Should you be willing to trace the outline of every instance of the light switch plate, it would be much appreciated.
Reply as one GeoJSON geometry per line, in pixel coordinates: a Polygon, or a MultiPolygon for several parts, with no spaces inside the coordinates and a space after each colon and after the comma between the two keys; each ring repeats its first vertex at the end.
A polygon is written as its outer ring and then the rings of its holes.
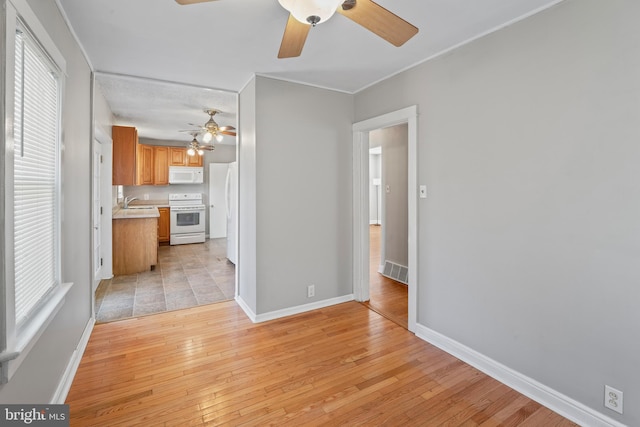
{"type": "Polygon", "coordinates": [[[426,185],[420,185],[419,190],[419,197],[422,198],[426,198],[427,196],[427,189],[426,185]]]}

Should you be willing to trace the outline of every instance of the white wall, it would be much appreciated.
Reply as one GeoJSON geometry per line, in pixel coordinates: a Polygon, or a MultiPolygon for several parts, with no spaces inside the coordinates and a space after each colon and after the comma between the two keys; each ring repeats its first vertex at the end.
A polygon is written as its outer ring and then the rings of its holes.
{"type": "Polygon", "coordinates": [[[112,128],[115,120],[107,102],[99,87],[94,80],[93,91],[93,106],[94,138],[100,143],[103,159],[101,173],[101,204],[103,209],[101,225],[101,256],[103,263],[101,270],[101,275],[104,280],[113,277],[112,268],[112,206],[117,203],[113,189],[112,182],[112,167],[113,159],[112,128]]]}
{"type": "Polygon", "coordinates": [[[30,6],[67,61],[67,72],[63,106],[62,129],[64,149],[62,156],[62,185],[63,207],[62,236],[62,281],[75,283],[66,297],[64,305],[47,328],[9,383],[0,387],[0,403],[50,402],[87,324],[90,318],[92,273],[90,269],[91,261],[90,235],[91,225],[90,205],[91,167],[90,69],[78,47],[67,28],[54,1],[27,0],[30,6]]]}
{"type": "Polygon", "coordinates": [[[640,353],[640,286],[640,180],[638,174],[640,159],[640,25],[640,2],[629,0],[567,0],[557,6],[369,88],[355,96],[357,121],[418,103],[418,181],[429,186],[428,200],[419,199],[418,322],[627,425],[640,425],[640,372],[637,361],[640,353]],[[611,385],[625,392],[625,414],[621,416],[603,407],[603,384],[611,385]]]}
{"type": "Polygon", "coordinates": [[[262,314],[351,294],[351,125],[353,121],[353,101],[351,95],[256,76],[255,81],[244,90],[240,97],[241,125],[240,166],[240,196],[241,250],[239,263],[242,270],[248,269],[243,254],[252,247],[257,248],[255,265],[256,277],[256,314],[262,314]],[[255,234],[247,242],[247,208],[250,215],[256,214],[255,234]],[[248,133],[256,138],[245,141],[245,126],[254,127],[247,122],[255,116],[255,128],[248,133]],[[315,285],[315,297],[307,299],[307,285],[315,285]],[[255,191],[245,194],[247,186],[254,187],[255,191]],[[252,116],[250,107],[255,100],[255,112],[252,116]],[[250,99],[255,83],[255,98],[250,99]],[[255,196],[255,202],[247,199],[255,196]],[[246,206],[255,203],[255,208],[246,206]]]}

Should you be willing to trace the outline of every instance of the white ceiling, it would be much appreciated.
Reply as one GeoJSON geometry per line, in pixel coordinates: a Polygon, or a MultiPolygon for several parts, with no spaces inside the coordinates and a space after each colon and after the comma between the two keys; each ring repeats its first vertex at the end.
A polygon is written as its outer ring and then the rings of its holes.
{"type": "MultiPolygon", "coordinates": [[[[195,109],[188,121],[205,122],[207,118],[201,109],[215,107],[229,114],[215,117],[220,126],[235,125],[235,105],[223,91],[236,93],[256,74],[352,93],[458,45],[499,28],[559,2],[559,0],[376,0],[379,4],[418,27],[420,32],[402,47],[397,48],[346,18],[337,14],[328,21],[311,29],[301,56],[297,58],[276,59],[288,14],[276,0],[222,0],[182,6],[171,0],[57,0],[79,39],[95,71],[104,74],[122,74],[217,89],[209,92],[210,98],[200,98],[194,93],[194,101],[214,103],[201,106],[175,100],[176,90],[169,85],[156,85],[152,97],[140,79],[119,84],[114,77],[102,89],[117,117],[143,120],[134,116],[128,109],[142,105],[151,113],[163,103],[163,87],[173,94],[174,110],[168,105],[162,106],[162,113],[146,114],[144,120],[149,121],[149,130],[138,129],[143,137],[167,128],[164,110],[169,110],[176,116],[185,108],[195,109]],[[137,83],[141,88],[131,89],[137,83]]],[[[185,129],[186,122],[177,127],[185,129]]]]}
{"type": "MultiPolygon", "coordinates": [[[[221,127],[230,125],[237,128],[237,95],[233,92],[181,84],[175,84],[154,80],[110,74],[96,73],[96,80],[99,89],[105,97],[119,125],[136,127],[139,137],[158,140],[191,141],[192,135],[187,130],[195,130],[209,120],[209,115],[203,110],[213,108],[220,110],[213,118],[221,127]]],[[[224,135],[221,144],[235,144],[235,137],[224,135]]]]}

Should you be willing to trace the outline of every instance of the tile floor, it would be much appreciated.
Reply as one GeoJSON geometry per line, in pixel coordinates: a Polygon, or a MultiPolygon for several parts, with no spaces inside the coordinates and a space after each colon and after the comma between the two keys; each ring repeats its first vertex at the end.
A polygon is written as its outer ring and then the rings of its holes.
{"type": "Polygon", "coordinates": [[[137,316],[185,308],[232,299],[235,293],[235,266],[226,259],[226,239],[211,239],[201,244],[196,244],[158,247],[158,263],[155,270],[131,275],[119,276],[101,282],[96,291],[96,302],[97,322],[107,322],[137,316]]]}

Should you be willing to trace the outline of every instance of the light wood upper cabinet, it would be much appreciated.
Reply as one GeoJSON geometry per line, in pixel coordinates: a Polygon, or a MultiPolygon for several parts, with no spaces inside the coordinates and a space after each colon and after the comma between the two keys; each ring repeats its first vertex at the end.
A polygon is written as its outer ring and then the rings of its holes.
{"type": "Polygon", "coordinates": [[[203,167],[203,160],[202,156],[198,155],[190,156],[187,153],[187,148],[183,147],[170,147],[170,151],[169,158],[170,156],[169,165],[172,166],[180,166],[199,167],[203,167]]]}
{"type": "Polygon", "coordinates": [[[127,186],[138,185],[152,185],[154,182],[154,151],[152,146],[139,144],[137,131],[135,127],[119,126],[112,126],[113,154],[112,185],[123,185],[127,186]]]}
{"type": "Polygon", "coordinates": [[[151,145],[139,144],[137,131],[135,127],[113,126],[112,130],[113,148],[113,167],[112,184],[129,186],[136,185],[169,185],[169,166],[180,166],[203,167],[203,157],[198,155],[188,156],[186,147],[151,146],[151,145]]]}
{"type": "Polygon", "coordinates": [[[154,174],[154,181],[153,179],[155,185],[168,185],[169,183],[168,177],[169,157],[169,147],[161,146],[153,146],[154,156],[154,168],[153,166],[154,174]]]}
{"type": "Polygon", "coordinates": [[[136,162],[138,143],[137,129],[133,127],[112,126],[113,154],[112,185],[126,185],[130,186],[136,184],[136,162]]]}
{"type": "Polygon", "coordinates": [[[148,145],[138,144],[137,156],[136,161],[137,176],[136,185],[154,185],[154,151],[153,147],[148,145]]]}
{"type": "Polygon", "coordinates": [[[197,155],[197,154],[193,156],[191,156],[187,155],[187,166],[194,167],[202,167],[203,165],[203,156],[197,155]]]}
{"type": "Polygon", "coordinates": [[[170,147],[169,158],[169,166],[186,166],[187,161],[186,158],[187,157],[186,148],[178,147],[170,147]]]}

